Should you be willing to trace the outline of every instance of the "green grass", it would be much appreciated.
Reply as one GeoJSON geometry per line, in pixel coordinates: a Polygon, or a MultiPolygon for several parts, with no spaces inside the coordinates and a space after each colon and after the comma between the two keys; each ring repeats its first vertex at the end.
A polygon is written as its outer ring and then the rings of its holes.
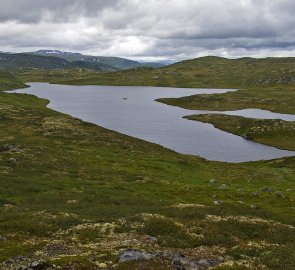
{"type": "Polygon", "coordinates": [[[163,103],[188,109],[201,110],[226,111],[231,110],[237,110],[250,108],[254,108],[272,111],[273,112],[291,114],[295,114],[295,89],[294,85],[282,85],[280,86],[270,86],[267,88],[263,87],[249,88],[235,92],[230,92],[223,94],[201,95],[196,95],[180,98],[169,98],[159,99],[157,100],[163,103]]]}
{"type": "Polygon", "coordinates": [[[0,69],[0,91],[3,90],[8,90],[20,88],[26,87],[24,83],[20,80],[18,79],[10,73],[9,72],[1,71],[0,69]]]}
{"type": "MultiPolygon", "coordinates": [[[[295,158],[287,158],[269,161],[235,164],[207,161],[197,157],[182,155],[153,144],[117,133],[79,120],[46,108],[47,101],[28,95],[0,93],[0,146],[8,144],[13,146],[10,151],[0,151],[0,236],[7,238],[0,247],[0,257],[2,261],[18,255],[41,258],[60,265],[72,265],[79,269],[94,269],[99,262],[116,265],[119,251],[130,248],[155,252],[175,252],[194,257],[222,257],[226,263],[213,269],[262,269],[263,264],[269,269],[292,269],[295,249],[294,237],[295,215],[294,210],[295,158]],[[56,255],[50,255],[47,251],[59,245],[68,247],[56,251],[56,255]],[[157,237],[157,245],[146,240],[148,235],[157,237]],[[212,205],[214,200],[223,200],[223,204],[219,206],[212,205]],[[260,190],[269,186],[273,191],[268,193],[260,190]],[[219,189],[220,184],[227,184],[228,190],[219,189]],[[212,178],[216,179],[216,184],[208,184],[212,178]],[[284,197],[276,196],[276,192],[282,192],[284,197]],[[234,266],[226,265],[233,260],[234,266]],[[247,266],[239,265],[246,260],[247,266]],[[257,206],[254,210],[249,205],[257,206]]],[[[53,81],[72,83],[102,83],[97,73],[85,72],[72,71],[21,73],[17,80],[12,74],[4,73],[2,89],[24,86],[20,80],[53,81]],[[81,81],[78,76],[87,76],[81,81]]],[[[168,76],[160,82],[164,85],[171,79],[172,86],[196,86],[204,82],[200,78],[192,79],[185,84],[174,75],[172,80],[163,70],[148,69],[122,72],[104,75],[104,81],[118,77],[116,83],[121,84],[125,74],[147,74],[160,71],[168,76]]],[[[146,269],[171,269],[164,262],[151,261],[120,264],[117,269],[139,268],[146,269]]],[[[187,67],[191,77],[206,66],[204,62],[202,67],[187,67]]],[[[173,67],[177,75],[182,69],[179,63],[173,67]]],[[[290,85],[282,90],[288,96],[292,91],[290,85]]],[[[230,80],[226,76],[220,87],[230,80]]],[[[223,67],[226,61],[217,59],[223,67]]],[[[150,84],[142,79],[137,83],[150,84]]],[[[208,78],[208,86],[214,83],[208,78]]],[[[206,69],[212,71],[214,66],[206,69]]]]}
{"type": "Polygon", "coordinates": [[[243,137],[247,139],[253,140],[261,143],[277,147],[278,148],[290,150],[295,150],[295,122],[291,122],[280,120],[251,119],[238,116],[234,116],[219,114],[204,114],[200,115],[194,115],[185,117],[186,119],[193,120],[206,123],[211,123],[216,127],[223,130],[243,137]]]}
{"type": "MultiPolygon", "coordinates": [[[[265,88],[276,86],[280,84],[289,85],[294,84],[294,78],[295,74],[294,65],[294,58],[272,58],[258,59],[244,58],[231,60],[217,57],[204,57],[191,60],[183,61],[170,66],[155,69],[151,68],[141,68],[123,71],[102,73],[90,72],[81,72],[80,76],[75,76],[75,72],[61,71],[53,71],[57,77],[47,77],[48,72],[33,71],[32,74],[39,76],[41,80],[51,79],[49,81],[70,84],[88,84],[111,85],[135,85],[158,86],[186,87],[207,88],[245,88],[261,86],[265,88]],[[65,72],[69,75],[63,78],[59,75],[65,72]]],[[[24,74],[25,79],[29,78],[28,74],[24,74]]],[[[23,75],[20,71],[20,76],[23,75]]]]}

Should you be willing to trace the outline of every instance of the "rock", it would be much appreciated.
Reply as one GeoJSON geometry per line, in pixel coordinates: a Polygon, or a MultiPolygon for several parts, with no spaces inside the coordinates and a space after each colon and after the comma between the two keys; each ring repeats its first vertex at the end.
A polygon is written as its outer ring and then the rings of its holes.
{"type": "Polygon", "coordinates": [[[252,210],[256,210],[257,208],[257,206],[252,204],[253,205],[249,205],[249,208],[252,210]]]}
{"type": "Polygon", "coordinates": [[[210,179],[209,182],[210,185],[214,185],[216,182],[216,180],[214,179],[210,179]]]}
{"type": "Polygon", "coordinates": [[[285,198],[285,196],[282,191],[276,191],[275,194],[276,197],[279,198],[285,198]]]}
{"type": "Polygon", "coordinates": [[[204,259],[200,260],[196,262],[201,266],[206,267],[210,267],[211,265],[208,260],[204,259]]]}
{"type": "Polygon", "coordinates": [[[109,266],[107,264],[103,263],[99,263],[98,266],[100,269],[105,269],[109,266]]]}
{"type": "Polygon", "coordinates": [[[182,265],[184,264],[182,264],[178,261],[173,261],[172,265],[173,263],[173,268],[176,270],[188,270],[182,265]]]}
{"type": "Polygon", "coordinates": [[[257,192],[253,192],[252,195],[254,197],[256,197],[260,194],[257,192]]]}
{"type": "Polygon", "coordinates": [[[218,206],[222,205],[223,203],[224,205],[224,201],[220,200],[215,200],[214,202],[213,200],[213,205],[218,206]]]}
{"type": "Polygon", "coordinates": [[[48,264],[43,261],[36,261],[29,263],[27,267],[28,267],[28,270],[30,269],[35,270],[43,270],[48,268],[49,266],[48,264]]]}
{"type": "Polygon", "coordinates": [[[286,192],[292,192],[294,190],[292,189],[287,189],[286,192]]]}
{"type": "Polygon", "coordinates": [[[175,270],[194,270],[205,269],[219,264],[223,262],[222,261],[217,259],[191,259],[181,254],[171,253],[159,253],[149,254],[134,250],[129,250],[122,252],[119,256],[119,263],[126,262],[134,260],[146,260],[153,259],[164,260],[170,262],[175,270]]]}
{"type": "Polygon", "coordinates": [[[0,236],[0,242],[4,242],[8,239],[6,237],[0,236]]]}
{"type": "Polygon", "coordinates": [[[147,239],[148,241],[153,242],[157,242],[158,239],[156,237],[148,236],[147,239]]]}
{"type": "Polygon", "coordinates": [[[21,152],[22,150],[16,146],[12,144],[4,144],[0,146],[0,152],[12,151],[17,152],[21,152]]]}
{"type": "Polygon", "coordinates": [[[182,270],[192,270],[205,269],[219,264],[223,262],[222,261],[217,259],[191,259],[182,255],[176,254],[168,254],[163,256],[163,258],[171,261],[175,269],[182,270]]]}
{"type": "Polygon", "coordinates": [[[219,189],[222,190],[227,190],[229,187],[225,184],[223,184],[219,186],[219,189]]]}
{"type": "Polygon", "coordinates": [[[260,189],[261,192],[265,192],[270,193],[274,190],[273,189],[269,187],[264,187],[260,189]]]}
{"type": "Polygon", "coordinates": [[[172,263],[175,269],[182,270],[195,270],[199,269],[199,267],[197,263],[195,261],[188,258],[183,255],[179,254],[167,254],[163,256],[166,259],[170,260],[172,263]]]}
{"type": "Polygon", "coordinates": [[[0,146],[0,152],[2,152],[9,151],[13,149],[13,145],[8,144],[4,144],[0,146]]]}
{"type": "Polygon", "coordinates": [[[12,204],[6,204],[3,206],[7,209],[10,209],[14,207],[12,204]]]}
{"type": "Polygon", "coordinates": [[[129,250],[122,252],[119,256],[119,263],[127,262],[129,261],[144,260],[148,260],[153,258],[157,255],[145,253],[139,251],[133,250],[129,250]]]}
{"type": "Polygon", "coordinates": [[[9,259],[0,264],[0,269],[15,270],[15,269],[20,270],[45,270],[50,268],[51,266],[44,261],[42,260],[33,260],[29,258],[21,256],[20,256],[9,259]]]}
{"type": "Polygon", "coordinates": [[[202,260],[198,260],[197,263],[199,265],[203,267],[209,268],[210,267],[215,266],[223,262],[223,261],[215,259],[200,259],[202,260]]]}
{"type": "Polygon", "coordinates": [[[67,204],[75,204],[79,201],[76,200],[67,200],[67,204]]]}
{"type": "Polygon", "coordinates": [[[17,165],[18,163],[18,162],[15,158],[11,158],[7,161],[10,161],[8,162],[14,165],[17,165]]]}

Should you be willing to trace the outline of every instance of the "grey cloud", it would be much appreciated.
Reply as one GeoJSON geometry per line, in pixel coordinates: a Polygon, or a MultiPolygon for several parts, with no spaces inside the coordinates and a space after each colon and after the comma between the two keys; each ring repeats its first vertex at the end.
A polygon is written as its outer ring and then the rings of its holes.
{"type": "Polygon", "coordinates": [[[68,21],[70,19],[74,19],[80,16],[95,16],[105,8],[112,7],[118,3],[118,0],[49,0],[0,0],[0,21],[14,20],[25,23],[36,23],[45,18],[56,22],[68,21]]]}
{"type": "Polygon", "coordinates": [[[291,0],[159,0],[49,0],[0,0],[0,50],[23,51],[42,48],[55,48],[63,50],[72,50],[95,54],[113,55],[131,57],[163,57],[188,58],[206,54],[215,54],[227,56],[260,55],[271,54],[294,55],[295,37],[295,1],[291,0]]]}

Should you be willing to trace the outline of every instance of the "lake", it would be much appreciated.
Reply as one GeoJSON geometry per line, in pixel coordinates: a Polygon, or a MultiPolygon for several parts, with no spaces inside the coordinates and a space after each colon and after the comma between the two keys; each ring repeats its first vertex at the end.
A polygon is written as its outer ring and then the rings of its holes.
{"type": "MultiPolygon", "coordinates": [[[[183,119],[187,115],[207,113],[209,111],[189,110],[171,106],[156,102],[155,99],[162,98],[179,97],[197,94],[223,93],[236,90],[228,89],[201,89],[149,87],[103,86],[79,86],[57,85],[45,83],[29,83],[30,88],[17,90],[13,92],[32,94],[50,100],[48,107],[58,111],[118,132],[161,145],[180,153],[200,156],[209,160],[229,162],[238,162],[266,160],[295,155],[295,152],[282,150],[260,144],[220,130],[209,124],[183,119]]],[[[257,109],[249,109],[221,113],[226,114],[237,115],[254,118],[281,119],[288,121],[295,121],[295,115],[279,114],[257,109]]]]}

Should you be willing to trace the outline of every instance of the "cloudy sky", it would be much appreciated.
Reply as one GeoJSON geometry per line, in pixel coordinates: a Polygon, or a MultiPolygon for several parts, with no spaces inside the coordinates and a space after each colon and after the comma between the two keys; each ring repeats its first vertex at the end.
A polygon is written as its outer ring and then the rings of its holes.
{"type": "Polygon", "coordinates": [[[216,55],[228,57],[254,56],[258,57],[271,56],[295,56],[295,0],[290,0],[0,0],[0,51],[11,51],[16,52],[43,49],[55,49],[79,52],[96,55],[119,56],[137,59],[179,59],[190,58],[207,55],[216,55]]]}

